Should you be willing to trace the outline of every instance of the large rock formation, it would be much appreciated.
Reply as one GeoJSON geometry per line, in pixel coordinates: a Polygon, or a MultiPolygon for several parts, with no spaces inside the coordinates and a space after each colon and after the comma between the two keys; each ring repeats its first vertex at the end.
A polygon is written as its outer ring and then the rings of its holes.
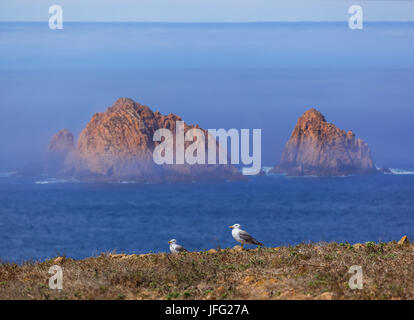
{"type": "MultiPolygon", "coordinates": [[[[156,112],[152,112],[150,108],[126,98],[120,98],[106,112],[94,114],[90,121],[80,134],[75,152],[68,153],[65,163],[64,175],[83,179],[102,180],[129,180],[155,182],[164,181],[186,181],[190,180],[231,179],[240,178],[239,172],[232,165],[216,165],[202,164],[192,165],[184,164],[158,165],[153,162],[153,149],[161,142],[153,142],[153,136],[155,131],[161,128],[171,129],[175,137],[176,121],[182,121],[181,117],[173,114],[166,116],[156,112]]],[[[184,124],[185,132],[192,128],[199,127],[184,124]]],[[[186,142],[186,147],[192,142],[186,142]]]]}
{"type": "Polygon", "coordinates": [[[346,132],[327,122],[322,114],[317,110],[312,108],[304,113],[298,120],[291,136],[284,149],[279,164],[270,172],[283,173],[295,176],[311,175],[324,176],[337,176],[358,174],[372,174],[377,172],[374,164],[367,144],[357,137],[350,131],[346,132]]]}

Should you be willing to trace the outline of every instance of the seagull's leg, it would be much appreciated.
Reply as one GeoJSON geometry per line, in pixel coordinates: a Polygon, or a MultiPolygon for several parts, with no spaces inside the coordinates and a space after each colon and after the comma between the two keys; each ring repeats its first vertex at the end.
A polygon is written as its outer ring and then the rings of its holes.
{"type": "Polygon", "coordinates": [[[244,250],[244,249],[243,245],[245,244],[241,243],[242,250],[244,250]]]}

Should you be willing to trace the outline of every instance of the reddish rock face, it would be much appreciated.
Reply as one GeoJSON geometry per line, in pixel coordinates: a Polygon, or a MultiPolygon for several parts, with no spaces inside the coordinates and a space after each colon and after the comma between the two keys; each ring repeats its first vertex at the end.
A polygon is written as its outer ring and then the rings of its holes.
{"type": "MultiPolygon", "coordinates": [[[[126,98],[120,98],[106,112],[94,114],[90,121],[80,134],[75,152],[66,159],[65,174],[86,179],[101,180],[119,180],[123,179],[152,182],[165,181],[184,181],[191,180],[228,179],[241,178],[238,172],[232,165],[158,165],[154,163],[152,154],[154,149],[159,142],[153,142],[153,136],[155,131],[161,128],[170,129],[175,134],[176,121],[182,121],[181,117],[171,114],[167,116],[152,112],[150,108],[126,98]]],[[[185,124],[184,131],[197,127],[185,124]]],[[[186,146],[192,143],[187,142],[186,146]]]]}
{"type": "Polygon", "coordinates": [[[374,164],[367,144],[357,137],[350,131],[346,132],[338,128],[333,124],[326,122],[325,117],[318,111],[312,108],[304,113],[298,120],[291,136],[285,147],[278,165],[271,172],[285,173],[295,176],[312,175],[323,176],[336,176],[356,174],[373,174],[377,172],[374,164]]]}

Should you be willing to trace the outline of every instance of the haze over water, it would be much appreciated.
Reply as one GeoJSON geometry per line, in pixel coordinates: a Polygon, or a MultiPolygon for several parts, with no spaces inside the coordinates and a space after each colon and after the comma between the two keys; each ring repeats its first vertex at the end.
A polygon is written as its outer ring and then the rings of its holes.
{"type": "Polygon", "coordinates": [[[366,23],[363,31],[351,31],[346,23],[333,23],[180,24],[158,23],[66,23],[63,30],[49,30],[46,23],[0,23],[0,105],[2,116],[0,120],[0,170],[16,170],[26,164],[28,159],[40,159],[52,135],[62,128],[68,128],[77,135],[95,112],[103,111],[119,97],[129,97],[163,113],[174,113],[182,116],[186,122],[199,124],[202,128],[262,128],[262,156],[264,165],[275,165],[298,117],[310,107],[317,107],[330,122],[345,130],[352,130],[369,144],[375,161],[380,166],[413,167],[414,155],[412,139],[414,133],[413,120],[414,23],[366,23]]]}

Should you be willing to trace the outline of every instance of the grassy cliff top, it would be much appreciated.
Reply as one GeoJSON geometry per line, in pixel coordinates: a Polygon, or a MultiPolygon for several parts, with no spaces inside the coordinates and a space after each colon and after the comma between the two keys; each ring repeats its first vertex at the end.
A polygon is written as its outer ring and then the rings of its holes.
{"type": "Polygon", "coordinates": [[[0,299],[414,299],[414,246],[405,239],[399,242],[354,244],[320,243],[274,248],[260,248],[242,251],[238,248],[185,253],[173,255],[164,253],[136,255],[116,254],[107,253],[81,260],[76,260],[60,257],[42,262],[28,262],[21,265],[0,263],[0,299]],[[49,288],[49,268],[53,265],[58,265],[63,268],[63,290],[53,290],[49,288]],[[363,276],[363,289],[351,289],[348,282],[353,275],[347,272],[352,265],[362,266],[363,276]]]}

